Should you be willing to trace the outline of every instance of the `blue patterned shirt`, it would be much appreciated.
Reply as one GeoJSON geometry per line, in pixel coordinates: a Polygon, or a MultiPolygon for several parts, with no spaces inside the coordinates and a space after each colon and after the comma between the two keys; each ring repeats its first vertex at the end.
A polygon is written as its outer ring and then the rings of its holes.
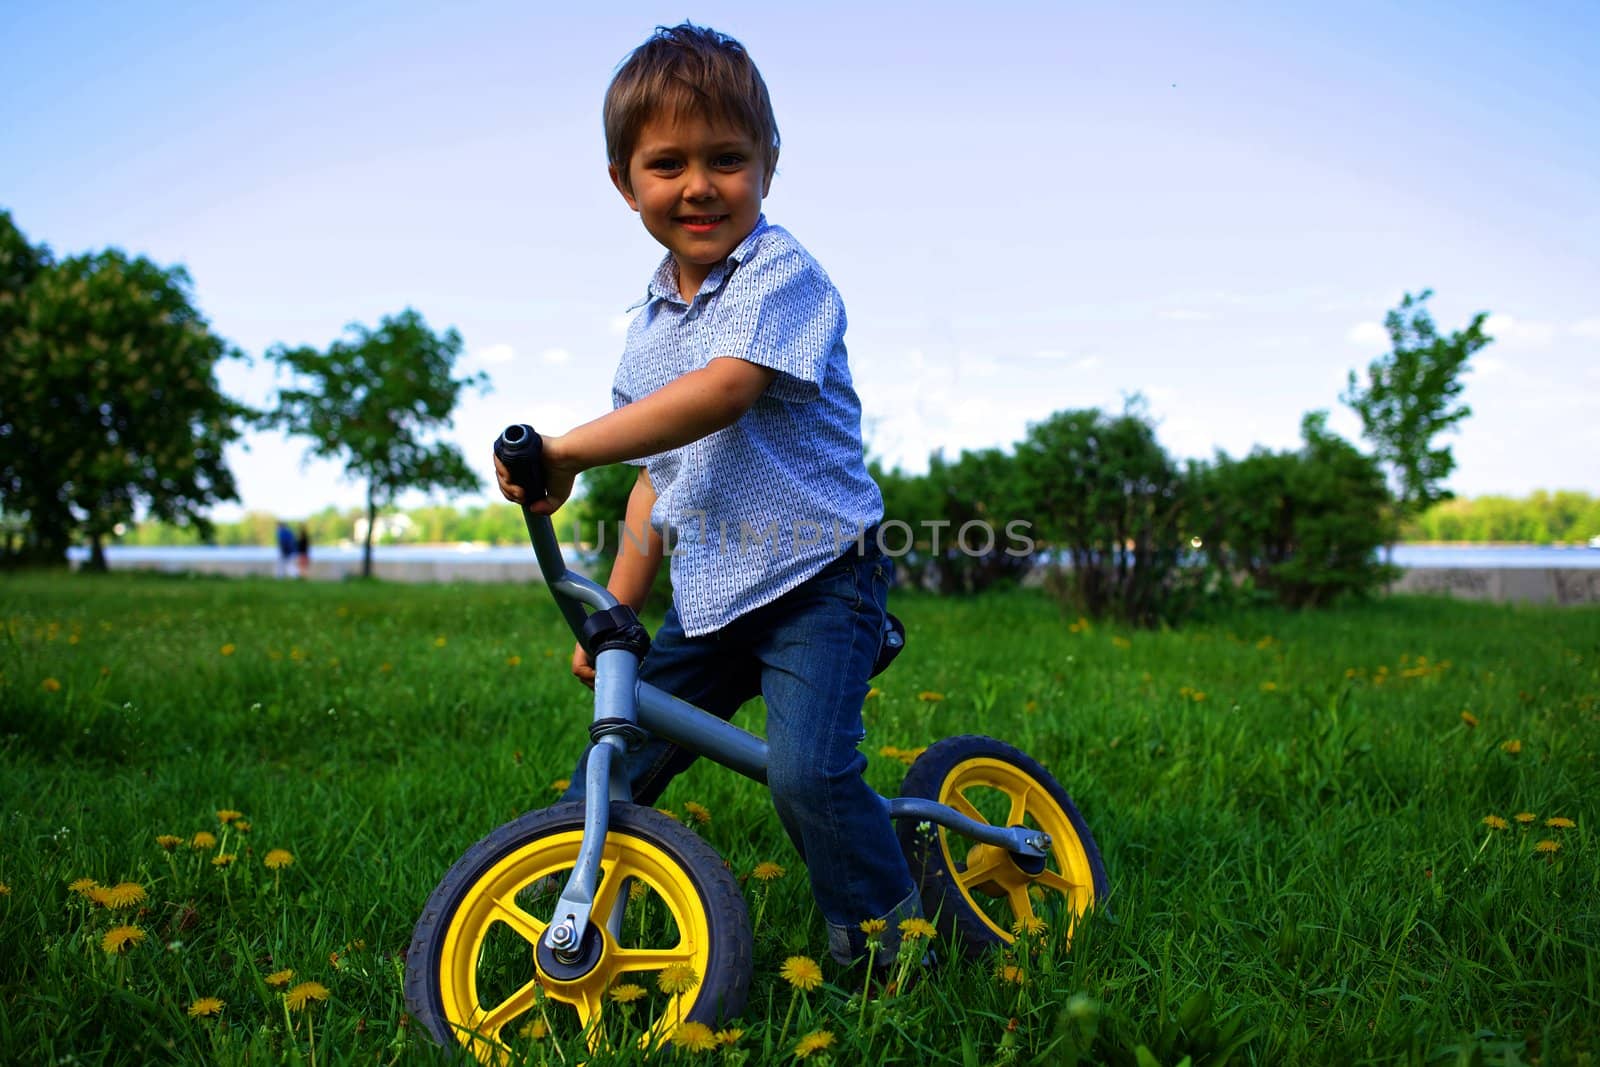
{"type": "Polygon", "coordinates": [[[882,498],[864,463],[860,403],[852,382],[843,338],[847,319],[839,294],[821,267],[787,231],[760,218],[750,235],[705,280],[691,303],[682,301],[671,254],[661,262],[631,327],[613,386],[614,406],[629,404],[717,357],[736,357],[777,371],[767,390],[735,424],[688,445],[634,462],[646,467],[657,494],[650,524],[668,540],[675,607],[686,635],[710,633],[799,585],[855,543],[862,531],[882,519],[882,498]]]}

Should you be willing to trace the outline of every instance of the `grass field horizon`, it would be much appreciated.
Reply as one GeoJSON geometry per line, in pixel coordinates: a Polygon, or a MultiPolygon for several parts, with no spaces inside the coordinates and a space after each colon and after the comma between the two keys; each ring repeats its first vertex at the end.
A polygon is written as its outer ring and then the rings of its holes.
{"type": "MultiPolygon", "coordinates": [[[[759,786],[701,761],[662,798],[738,875],[754,922],[754,980],[737,1039],[705,1052],[666,1048],[653,1059],[788,1063],[808,1036],[807,1060],[925,1063],[1590,1063],[1600,1048],[1600,884],[1592,806],[1600,781],[1600,608],[1542,608],[1397,597],[1318,612],[1242,611],[1166,632],[1084,623],[1035,590],[960,599],[896,595],[910,642],[867,705],[869,781],[895,796],[910,753],[950,734],[987,733],[1034,755],[1066,787],[1093,830],[1109,873],[1111,897],[1066,946],[1057,935],[972,963],[953,960],[900,995],[862,1003],[854,978],[832,966],[801,867],[759,786]],[[821,961],[825,983],[800,992],[779,975],[792,955],[821,961]],[[763,862],[786,870],[770,882],[750,877],[763,862]]],[[[401,958],[424,900],[458,855],[497,825],[554,800],[586,738],[590,695],[566,674],[572,640],[542,586],[442,586],[29,574],[0,577],[0,790],[5,822],[0,877],[0,1060],[51,1063],[426,1063],[446,1060],[403,1012],[401,958]]],[[[638,1062],[627,1042],[598,1057],[533,1028],[519,1051],[531,1063],[638,1062]]],[[[760,732],[760,707],[750,706],[739,723],[760,732]]]]}

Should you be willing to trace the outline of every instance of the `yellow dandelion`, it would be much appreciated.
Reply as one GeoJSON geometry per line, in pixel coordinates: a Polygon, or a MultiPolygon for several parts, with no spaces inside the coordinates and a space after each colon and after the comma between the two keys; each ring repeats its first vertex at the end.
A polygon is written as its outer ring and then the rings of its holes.
{"type": "Polygon", "coordinates": [[[232,809],[222,809],[215,812],[220,823],[231,823],[243,817],[243,813],[232,809]]]}
{"type": "Polygon", "coordinates": [[[715,1034],[707,1024],[697,1022],[685,1022],[675,1028],[670,1041],[676,1047],[692,1053],[699,1053],[715,1049],[718,1045],[715,1034]]]}
{"type": "Polygon", "coordinates": [[[1526,811],[1522,811],[1513,816],[1514,820],[1518,823],[1525,826],[1533,823],[1537,818],[1536,814],[1526,811]]]}
{"type": "Polygon", "coordinates": [[[736,1043],[742,1038],[744,1031],[739,1028],[731,1028],[718,1031],[715,1036],[718,1043],[723,1046],[731,1046],[736,1043]]]}
{"type": "Polygon", "coordinates": [[[209,849],[215,847],[217,843],[215,835],[207,831],[200,831],[193,835],[190,841],[191,847],[195,849],[209,849]]]}
{"type": "Polygon", "coordinates": [[[662,992],[671,995],[686,993],[699,984],[700,977],[688,963],[678,962],[665,967],[657,976],[657,985],[662,992]]]}
{"type": "Polygon", "coordinates": [[[107,908],[118,909],[130,907],[145,902],[147,898],[146,891],[138,883],[130,882],[122,882],[115,886],[106,888],[101,901],[107,908]]]}
{"type": "Polygon", "coordinates": [[[711,812],[704,805],[691,801],[685,801],[684,808],[686,813],[696,824],[707,824],[712,820],[711,812]]]}
{"type": "Polygon", "coordinates": [[[825,1030],[819,1030],[806,1035],[799,1040],[795,1046],[794,1053],[797,1058],[806,1058],[813,1054],[827,1049],[835,1043],[835,1037],[832,1032],[825,1030]]]}
{"type": "Polygon", "coordinates": [[[44,691],[53,693],[58,692],[61,688],[61,683],[53,677],[46,677],[41,683],[41,687],[44,691]]]}
{"type": "Polygon", "coordinates": [[[446,647],[447,643],[447,639],[445,636],[441,635],[435,638],[434,642],[434,646],[440,648],[446,647]]]}
{"type": "Polygon", "coordinates": [[[913,765],[917,760],[926,750],[926,746],[921,746],[913,749],[900,751],[898,757],[902,763],[908,766],[913,765]]]}
{"type": "Polygon", "coordinates": [[[1023,707],[1024,712],[1030,714],[1036,713],[1039,709],[1039,704],[1037,700],[1030,699],[1026,701],[1023,707]]]}
{"type": "Polygon", "coordinates": [[[918,917],[903,919],[899,924],[899,929],[904,939],[911,940],[922,938],[930,939],[936,936],[936,929],[932,923],[924,918],[918,917]]]}
{"type": "Polygon", "coordinates": [[[164,850],[170,852],[183,843],[183,839],[179,836],[168,834],[161,834],[156,839],[156,843],[164,850]]]}
{"type": "Polygon", "coordinates": [[[640,986],[629,982],[611,987],[607,994],[614,1002],[625,1004],[632,1003],[646,996],[646,990],[640,986]]]}
{"type": "Polygon", "coordinates": [[[221,853],[212,858],[211,862],[213,866],[221,867],[225,867],[234,863],[237,858],[236,854],[230,853],[221,853]]]}
{"type": "Polygon", "coordinates": [[[512,655],[507,657],[506,662],[507,666],[516,667],[522,663],[520,655],[512,655]]]}
{"type": "Polygon", "coordinates": [[[1278,687],[1277,683],[1270,681],[1265,681],[1259,684],[1260,691],[1263,692],[1268,693],[1276,691],[1278,687]]]}
{"type": "Polygon", "coordinates": [[[285,849],[276,848],[268,851],[263,859],[263,863],[268,869],[277,870],[290,866],[296,861],[292,853],[285,849]]]}
{"type": "Polygon", "coordinates": [[[996,976],[1001,982],[1018,985],[1024,985],[1027,980],[1025,972],[1018,966],[1007,964],[997,970],[996,976]]]}
{"type": "Polygon", "coordinates": [[[1047,931],[1047,923],[1037,916],[1029,915],[1017,919],[1011,925],[1012,934],[1035,936],[1043,934],[1047,931]]]}
{"type": "Polygon", "coordinates": [[[878,755],[886,758],[899,759],[903,751],[896,746],[890,745],[884,745],[878,751],[878,755]]]}
{"type": "Polygon", "coordinates": [[[225,657],[232,656],[236,650],[236,646],[232,643],[224,643],[219,650],[220,654],[225,657]]]}
{"type": "Polygon", "coordinates": [[[1542,853],[1555,853],[1562,847],[1560,842],[1554,840],[1547,839],[1537,842],[1534,848],[1535,852],[1542,853]]]}
{"type": "Polygon", "coordinates": [[[1575,828],[1575,822],[1569,818],[1557,816],[1547,819],[1545,823],[1546,827],[1561,829],[1575,828]]]}
{"type": "Polygon", "coordinates": [[[550,788],[553,792],[562,793],[566,791],[570,786],[570,780],[566,778],[560,778],[551,782],[550,788]]]}
{"type": "Polygon", "coordinates": [[[383,662],[379,668],[381,673],[391,673],[393,669],[392,664],[388,662],[383,662]]]}
{"type": "Polygon", "coordinates": [[[136,925],[119,925],[109,930],[102,939],[101,948],[108,954],[122,954],[142,943],[146,936],[145,932],[136,925]]]}
{"type": "Polygon", "coordinates": [[[266,984],[272,987],[281,987],[287,984],[293,977],[296,972],[292,969],[283,969],[267,976],[265,979],[266,984]]]}
{"type": "Polygon", "coordinates": [[[1507,753],[1511,755],[1519,754],[1522,748],[1522,744],[1520,740],[1516,739],[1511,739],[1501,743],[1500,748],[1507,753]]]}
{"type": "Polygon", "coordinates": [[[102,907],[109,907],[109,888],[96,885],[88,890],[84,895],[92,902],[102,907]]]}
{"type": "Polygon", "coordinates": [[[681,817],[675,812],[669,808],[663,807],[659,807],[655,809],[659,813],[677,822],[682,822],[681,817]]]}
{"type": "Polygon", "coordinates": [[[536,1018],[519,1028],[518,1035],[523,1038],[538,1041],[544,1040],[549,1035],[549,1025],[543,1018],[536,1018]]]}
{"type": "Polygon", "coordinates": [[[284,994],[286,1004],[290,1010],[299,1011],[314,1001],[325,1001],[329,996],[329,991],[324,985],[315,981],[307,981],[296,985],[284,994]]]}
{"type": "Polygon", "coordinates": [[[864,920],[858,924],[861,931],[869,936],[883,933],[887,927],[887,922],[883,917],[864,920]]]}
{"type": "Polygon", "coordinates": [[[1126,638],[1119,636],[1114,636],[1111,641],[1114,647],[1120,650],[1126,650],[1131,649],[1132,642],[1126,638]]]}
{"type": "Polygon", "coordinates": [[[248,821],[240,819],[236,821],[232,824],[234,829],[238,832],[244,834],[250,833],[252,829],[252,824],[248,821]]]}
{"type": "Polygon", "coordinates": [[[99,884],[96,880],[87,877],[77,879],[68,885],[68,890],[78,894],[83,897],[88,898],[93,891],[100,888],[99,884]]]}
{"type": "Polygon", "coordinates": [[[759,881],[768,882],[781,878],[786,874],[786,869],[777,863],[771,862],[761,862],[753,869],[752,876],[759,881]]]}
{"type": "Polygon", "coordinates": [[[872,699],[882,696],[882,690],[875,686],[869,688],[868,692],[865,699],[872,699]]]}
{"type": "Polygon", "coordinates": [[[11,896],[12,890],[8,883],[0,882],[0,896],[11,896]]]}
{"type": "Polygon", "coordinates": [[[804,991],[813,990],[821,984],[823,979],[821,969],[814,959],[804,956],[790,956],[780,968],[780,976],[795,988],[804,991]]]}
{"type": "Polygon", "coordinates": [[[1479,723],[1478,718],[1469,711],[1463,710],[1460,714],[1461,722],[1468,728],[1475,728],[1479,723]]]}
{"type": "Polygon", "coordinates": [[[647,884],[640,880],[636,879],[631,879],[629,887],[628,893],[630,902],[637,902],[643,900],[648,894],[650,890],[647,884]]]}
{"type": "Polygon", "coordinates": [[[187,1015],[191,1018],[214,1016],[220,1013],[225,1006],[225,1001],[215,997],[201,997],[192,1002],[187,1009],[187,1015]]]}
{"type": "Polygon", "coordinates": [[[1500,816],[1493,814],[1485,816],[1482,820],[1483,824],[1494,830],[1504,830],[1508,828],[1508,822],[1500,816]]]}
{"type": "Polygon", "coordinates": [[[923,691],[918,694],[917,698],[919,702],[936,703],[945,700],[945,694],[934,691],[923,691]]]}

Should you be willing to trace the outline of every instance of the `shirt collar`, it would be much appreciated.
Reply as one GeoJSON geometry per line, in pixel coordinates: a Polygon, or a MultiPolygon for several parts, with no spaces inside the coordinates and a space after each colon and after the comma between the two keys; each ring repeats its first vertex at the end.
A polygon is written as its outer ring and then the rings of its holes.
{"type": "MultiPolygon", "coordinates": [[[[712,270],[696,295],[696,299],[713,294],[736,266],[742,263],[753,251],[763,232],[769,228],[765,215],[760,214],[751,232],[730,253],[726,260],[712,270]]],[[[654,299],[658,299],[687,306],[679,293],[675,264],[669,252],[659,265],[651,279],[646,296],[629,309],[640,307],[654,299]]]]}

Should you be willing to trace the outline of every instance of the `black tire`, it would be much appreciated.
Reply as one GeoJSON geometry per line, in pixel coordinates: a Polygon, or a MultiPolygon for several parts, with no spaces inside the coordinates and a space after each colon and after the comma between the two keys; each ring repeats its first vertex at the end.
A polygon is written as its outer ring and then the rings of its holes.
{"type": "Polygon", "coordinates": [[[970,957],[1014,941],[1018,933],[1046,930],[1069,938],[1080,915],[1103,902],[1109,890],[1101,856],[1087,825],[1063,788],[1041,765],[1014,747],[984,736],[966,735],[939,740],[920,755],[905,778],[900,795],[947,803],[969,816],[994,825],[1024,824],[1050,833],[1053,841],[1042,872],[1029,873],[1002,849],[980,845],[942,827],[907,819],[898,820],[897,833],[913,875],[920,887],[925,913],[934,918],[943,935],[955,939],[970,957]]]}
{"type": "Polygon", "coordinates": [[[529,813],[490,832],[459,859],[431,895],[416,926],[407,957],[404,984],[407,1010],[444,1047],[466,1046],[482,1062],[500,1063],[532,1044],[518,1035],[580,1040],[594,1049],[626,1039],[652,1045],[667,1039],[678,1022],[716,1023],[743,1012],[751,973],[752,942],[747,910],[734,878],[713,849],[685,827],[650,808],[613,801],[593,924],[588,934],[596,958],[586,974],[562,973],[535,948],[571,869],[582,835],[583,805],[571,803],[529,813]],[[661,980],[674,962],[689,965],[698,980],[689,991],[661,991],[661,980]],[[620,941],[602,927],[626,885],[620,941]],[[623,984],[639,988],[635,1003],[616,999],[610,992],[623,984]]]}

